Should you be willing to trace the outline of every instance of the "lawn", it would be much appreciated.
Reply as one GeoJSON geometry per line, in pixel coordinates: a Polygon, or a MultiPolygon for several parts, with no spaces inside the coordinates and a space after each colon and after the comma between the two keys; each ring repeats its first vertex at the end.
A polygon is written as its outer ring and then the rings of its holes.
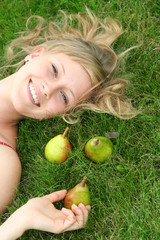
{"type": "MultiPolygon", "coordinates": [[[[92,202],[92,207],[88,222],[85,229],[55,235],[50,233],[31,230],[27,231],[20,239],[25,240],[59,240],[83,240],[130,240],[156,240],[160,239],[160,89],[160,71],[158,50],[160,33],[159,26],[159,16],[160,8],[157,0],[132,0],[76,0],[61,0],[57,1],[53,0],[11,0],[0,0],[0,55],[4,55],[6,43],[10,42],[15,37],[17,32],[22,31],[29,16],[35,14],[48,18],[56,19],[58,10],[62,9],[70,13],[76,13],[80,11],[85,11],[85,5],[101,19],[107,16],[118,19],[122,24],[124,31],[123,35],[114,43],[113,48],[119,53],[134,45],[141,46],[130,51],[124,59],[120,73],[122,77],[129,79],[132,85],[127,92],[128,96],[132,98],[134,106],[142,110],[141,114],[130,120],[121,120],[111,115],[94,113],[88,110],[83,113],[79,122],[73,125],[68,124],[58,117],[48,120],[37,121],[39,120],[25,119],[19,123],[18,151],[22,164],[23,171],[20,185],[15,200],[6,213],[2,215],[0,222],[5,221],[13,212],[31,198],[49,193],[64,188],[68,190],[74,187],[86,175],[88,180],[87,184],[90,190],[92,202]],[[119,133],[119,137],[112,140],[114,147],[113,155],[110,160],[102,164],[96,164],[87,159],[84,152],[84,146],[89,139],[97,135],[104,136],[107,131],[111,132],[115,131],[119,133]],[[45,145],[51,138],[63,132],[68,125],[69,129],[68,137],[74,149],[65,163],[57,165],[49,163],[44,156],[45,145]],[[118,164],[128,167],[128,171],[121,172],[116,169],[118,164]]],[[[62,208],[63,201],[56,203],[57,208],[62,208]]]]}

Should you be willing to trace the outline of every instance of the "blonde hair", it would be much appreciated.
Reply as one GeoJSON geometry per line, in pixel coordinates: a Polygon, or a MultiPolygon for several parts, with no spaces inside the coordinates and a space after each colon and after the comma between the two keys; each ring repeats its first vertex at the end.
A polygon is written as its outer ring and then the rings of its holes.
{"type": "MultiPolygon", "coordinates": [[[[62,52],[70,56],[74,60],[80,63],[88,73],[93,83],[93,88],[89,91],[91,92],[88,96],[88,92],[77,102],[72,106],[67,109],[63,117],[71,122],[70,116],[77,112],[79,112],[83,109],[90,109],[97,112],[112,114],[122,119],[128,119],[133,117],[139,112],[133,108],[130,100],[125,97],[123,89],[128,85],[128,81],[115,77],[115,72],[120,59],[128,50],[117,56],[111,47],[111,45],[122,33],[122,26],[111,18],[104,19],[103,22],[96,17],[87,8],[87,14],[80,13],[67,15],[64,11],[60,11],[64,17],[63,24],[51,21],[47,24],[41,16],[31,16],[26,23],[27,30],[21,33],[20,37],[12,41],[8,49],[8,57],[10,60],[24,57],[34,51],[43,46],[47,51],[56,52],[62,52]],[[32,19],[37,19],[38,23],[35,27],[30,29],[29,26],[32,19]]],[[[15,66],[21,66],[23,60],[14,65],[15,66]]]]}

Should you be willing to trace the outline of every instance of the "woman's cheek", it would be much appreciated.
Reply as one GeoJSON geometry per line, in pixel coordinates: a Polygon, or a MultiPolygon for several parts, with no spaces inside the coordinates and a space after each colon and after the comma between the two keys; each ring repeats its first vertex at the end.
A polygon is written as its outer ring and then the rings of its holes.
{"type": "Polygon", "coordinates": [[[48,110],[51,114],[56,115],[64,113],[65,109],[65,107],[62,103],[61,100],[60,100],[54,96],[52,100],[52,101],[49,102],[48,106],[48,110]]]}

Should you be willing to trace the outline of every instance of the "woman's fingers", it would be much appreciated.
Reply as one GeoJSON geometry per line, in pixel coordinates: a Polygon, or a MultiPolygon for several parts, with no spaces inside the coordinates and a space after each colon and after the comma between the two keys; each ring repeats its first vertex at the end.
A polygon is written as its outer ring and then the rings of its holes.
{"type": "Polygon", "coordinates": [[[62,208],[62,210],[61,210],[66,217],[66,220],[64,222],[64,231],[67,231],[68,228],[70,231],[70,227],[76,222],[76,218],[74,214],[70,209],[62,208]]]}
{"type": "Polygon", "coordinates": [[[82,211],[83,215],[83,225],[85,226],[88,219],[89,209],[90,211],[90,206],[89,205],[85,207],[81,202],[78,206],[82,211]]]}
{"type": "Polygon", "coordinates": [[[76,219],[74,214],[70,209],[62,208],[62,210],[61,210],[66,217],[71,221],[75,221],[76,219]]]}
{"type": "Polygon", "coordinates": [[[73,204],[71,208],[73,212],[74,212],[76,216],[77,222],[80,228],[83,227],[84,227],[84,215],[82,209],[77,206],[74,204],[73,204]]]}
{"type": "Polygon", "coordinates": [[[86,206],[86,207],[89,213],[90,209],[91,211],[91,206],[89,205],[86,206]]]}
{"type": "Polygon", "coordinates": [[[64,190],[57,191],[52,193],[45,196],[43,196],[49,200],[49,201],[53,203],[54,202],[62,200],[66,195],[67,194],[67,190],[64,189],[64,190]]]}
{"type": "Polygon", "coordinates": [[[92,208],[89,205],[85,206],[83,204],[79,204],[79,206],[76,206],[74,203],[71,208],[71,211],[70,209],[62,208],[62,210],[61,210],[66,217],[66,219],[64,223],[64,231],[67,231],[79,229],[84,227],[85,226],[88,219],[89,210],[92,208]]]}
{"type": "Polygon", "coordinates": [[[73,213],[75,214],[76,220],[76,222],[67,230],[75,230],[81,228],[83,228],[86,224],[88,217],[88,209],[90,209],[88,206],[87,208],[82,204],[81,204],[78,206],[77,207],[74,203],[71,208],[73,213]]]}

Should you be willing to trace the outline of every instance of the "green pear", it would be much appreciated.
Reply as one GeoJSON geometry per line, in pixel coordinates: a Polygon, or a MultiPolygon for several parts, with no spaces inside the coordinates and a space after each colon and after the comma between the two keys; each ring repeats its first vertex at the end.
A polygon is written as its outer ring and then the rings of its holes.
{"type": "Polygon", "coordinates": [[[71,206],[74,204],[78,206],[80,202],[81,203],[84,204],[86,207],[86,205],[90,205],[90,193],[87,185],[86,182],[87,179],[86,176],[85,176],[82,181],[82,182],[78,184],[72,189],[68,192],[64,200],[64,207],[68,209],[71,209],[71,206]]]}
{"type": "Polygon", "coordinates": [[[61,163],[65,161],[68,157],[70,150],[72,150],[71,144],[69,142],[66,136],[67,132],[68,132],[69,128],[67,127],[63,134],[58,135],[53,138],[46,144],[45,151],[45,156],[48,161],[54,163],[61,163]]]}
{"type": "Polygon", "coordinates": [[[94,162],[98,163],[102,163],[106,161],[111,157],[113,150],[113,145],[110,139],[107,138],[102,136],[98,136],[91,139],[86,143],[85,148],[85,153],[88,158],[94,162]]]}

